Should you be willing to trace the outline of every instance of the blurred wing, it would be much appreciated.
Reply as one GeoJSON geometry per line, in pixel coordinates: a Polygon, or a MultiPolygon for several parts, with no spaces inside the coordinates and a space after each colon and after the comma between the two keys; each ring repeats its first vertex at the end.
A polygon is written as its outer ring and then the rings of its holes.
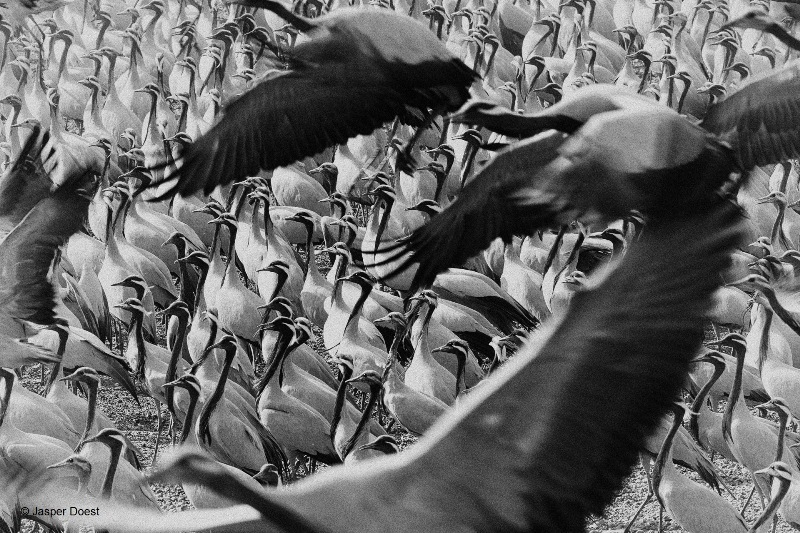
{"type": "Polygon", "coordinates": [[[0,310],[17,319],[44,325],[52,324],[55,318],[55,291],[49,277],[58,249],[65,244],[71,235],[82,228],[91,198],[88,194],[77,191],[60,190],[38,203],[11,232],[0,245],[0,310]]]}
{"type": "Polygon", "coordinates": [[[48,196],[52,183],[47,177],[43,169],[42,153],[43,147],[48,146],[47,140],[49,136],[48,132],[41,133],[41,129],[35,129],[28,137],[16,161],[0,178],[0,236],[8,233],[16,226],[37,202],[48,196]]]}
{"type": "Polygon", "coordinates": [[[288,165],[360,134],[368,134],[403,111],[403,106],[398,94],[383,86],[362,86],[351,84],[345,87],[325,85],[317,79],[301,74],[290,72],[268,78],[226,107],[222,119],[206,134],[186,149],[182,155],[183,164],[168,177],[177,181],[161,198],[169,197],[177,192],[185,196],[201,190],[208,195],[216,186],[226,184],[258,174],[261,169],[268,170],[288,165]]]}
{"type": "MultiPolygon", "coordinates": [[[[524,347],[480,389],[466,399],[464,408],[442,419],[417,445],[395,473],[380,473],[369,488],[370,493],[388,495],[409,514],[441,513],[456,531],[501,531],[582,532],[588,515],[601,513],[632,469],[642,445],[676,395],[702,338],[702,321],[728,256],[741,234],[740,216],[733,205],[724,205],[696,217],[649,227],[645,239],[634,245],[622,263],[600,287],[576,295],[565,318],[555,326],[537,354],[531,346],[524,347]],[[681,257],[675,257],[675,250],[683,246],[681,257]],[[414,490],[401,485],[411,482],[414,490]]],[[[339,480],[339,491],[357,490],[347,485],[339,480]]],[[[364,508],[378,504],[366,500],[364,508]]]]}
{"type": "Polygon", "coordinates": [[[380,246],[377,252],[386,254],[376,265],[392,264],[392,271],[383,278],[391,278],[415,264],[419,264],[411,289],[430,284],[438,273],[484,249],[498,236],[508,242],[513,234],[530,234],[539,229],[566,224],[579,218],[587,224],[625,217],[634,208],[650,214],[672,216],[675,212],[697,209],[727,180],[731,169],[730,154],[706,132],[671,110],[649,106],[638,110],[621,109],[595,115],[566,140],[562,134],[551,132],[516,143],[487,164],[462,191],[456,201],[425,225],[394,244],[380,246]]]}
{"type": "Polygon", "coordinates": [[[501,152],[466,185],[454,202],[429,222],[398,242],[388,245],[382,242],[377,252],[390,253],[390,257],[376,264],[391,263],[403,259],[393,274],[403,270],[417,262],[421,262],[411,289],[429,285],[437,274],[452,266],[460,264],[487,247],[498,236],[509,241],[514,234],[525,234],[540,228],[560,223],[558,208],[552,204],[553,195],[544,190],[536,191],[536,184],[554,183],[556,171],[550,164],[558,157],[557,149],[564,141],[564,136],[558,133],[550,133],[522,141],[501,152]],[[521,194],[519,190],[530,187],[530,195],[521,194]]]}
{"type": "MultiPolygon", "coordinates": [[[[576,295],[567,315],[554,326],[538,352],[528,344],[453,411],[439,420],[421,440],[404,453],[351,466],[329,468],[286,489],[263,494],[243,491],[229,479],[215,479],[208,487],[239,497],[261,511],[260,515],[244,507],[161,515],[137,512],[129,519],[129,507],[106,507],[93,525],[123,532],[164,532],[208,529],[215,526],[238,526],[237,531],[293,531],[299,522],[303,531],[382,531],[539,532],[569,533],[582,531],[588,515],[602,512],[630,472],[646,439],[678,392],[703,335],[702,321],[732,249],[742,237],[739,209],[726,203],[694,217],[650,226],[643,239],[634,244],[621,265],[598,287],[576,295]]],[[[210,475],[204,468],[197,475],[210,475]]]]}
{"type": "Polygon", "coordinates": [[[783,68],[747,85],[726,99],[711,107],[700,125],[730,143],[734,148],[741,167],[746,170],[762,165],[773,163],[800,156],[800,79],[800,62],[793,62],[783,68]]]}

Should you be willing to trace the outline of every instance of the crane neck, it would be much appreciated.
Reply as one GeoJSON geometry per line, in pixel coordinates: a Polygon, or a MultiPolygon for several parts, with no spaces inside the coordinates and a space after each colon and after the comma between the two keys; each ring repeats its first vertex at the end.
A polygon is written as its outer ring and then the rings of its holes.
{"type": "MultiPolygon", "coordinates": [[[[171,382],[175,380],[177,376],[177,366],[182,354],[185,341],[185,336],[187,328],[189,316],[185,311],[181,310],[177,315],[178,323],[177,339],[175,343],[172,347],[170,357],[165,375],[165,382],[171,382]]],[[[176,411],[174,403],[174,387],[168,387],[165,392],[167,406],[170,412],[174,415],[176,411]]]]}
{"type": "Polygon", "coordinates": [[[377,253],[384,233],[389,222],[394,202],[393,198],[387,197],[381,197],[383,198],[377,201],[376,213],[379,213],[378,218],[379,221],[375,237],[374,253],[377,253]]]}
{"type": "Polygon", "coordinates": [[[745,355],[738,344],[733,346],[733,350],[736,361],[736,366],[734,379],[732,383],[728,400],[723,413],[722,428],[723,436],[730,447],[733,445],[733,439],[731,431],[732,422],[734,411],[738,409],[749,412],[744,405],[744,398],[742,392],[742,383],[745,355]]]}
{"type": "Polygon", "coordinates": [[[147,124],[147,131],[145,137],[142,141],[142,145],[146,144],[148,140],[152,143],[158,142],[159,132],[157,122],[157,109],[158,93],[149,93],[150,99],[150,108],[146,118],[147,124]]]}
{"type": "Polygon", "coordinates": [[[347,441],[344,446],[342,453],[343,458],[347,457],[352,451],[357,443],[368,428],[368,424],[371,420],[371,415],[378,400],[382,389],[382,383],[371,383],[370,386],[369,400],[353,434],[347,441]]]}
{"type": "Polygon", "coordinates": [[[270,239],[274,237],[274,233],[272,224],[272,220],[270,214],[270,204],[268,196],[264,196],[262,200],[263,202],[263,222],[265,238],[266,242],[269,243],[270,239]]]}
{"type": "Polygon", "coordinates": [[[463,190],[467,180],[470,176],[478,150],[478,147],[472,144],[474,143],[468,142],[464,152],[464,155],[462,159],[462,170],[460,178],[460,186],[463,190]]]}
{"type": "Polygon", "coordinates": [[[186,67],[189,71],[188,90],[188,96],[190,104],[191,105],[193,101],[196,106],[197,99],[197,95],[195,86],[195,82],[197,75],[196,69],[190,66],[186,67]]]}
{"type": "Polygon", "coordinates": [[[766,306],[760,304],[762,319],[761,337],[759,345],[758,366],[759,375],[761,374],[764,365],[769,357],[770,332],[774,316],[774,312],[766,306]]]}
{"type": "MultiPolygon", "coordinates": [[[[178,276],[180,284],[179,296],[179,300],[188,303],[186,298],[187,296],[188,289],[185,285],[188,280],[188,268],[186,265],[185,261],[178,261],[178,276]]],[[[172,243],[176,249],[178,258],[183,258],[186,254],[186,245],[182,238],[178,238],[176,242],[172,243]]]]}
{"type": "Polygon", "coordinates": [[[203,349],[203,351],[195,361],[193,365],[189,368],[189,373],[193,375],[197,375],[198,371],[202,367],[212,351],[211,347],[216,337],[218,328],[216,321],[212,320],[209,330],[209,336],[203,349]]]}
{"type": "Polygon", "coordinates": [[[58,377],[61,372],[61,362],[57,362],[50,371],[47,383],[45,387],[45,396],[49,395],[54,385],[56,385],[58,381],[58,377]]]}
{"type": "Polygon", "coordinates": [[[772,230],[771,237],[772,243],[780,242],[783,247],[787,249],[793,249],[794,247],[789,237],[784,230],[783,224],[787,207],[786,202],[775,202],[777,211],[776,218],[772,230]]]}
{"type": "MultiPolygon", "coordinates": [[[[114,225],[114,210],[112,206],[106,205],[107,212],[106,213],[106,224],[105,231],[106,229],[105,240],[106,246],[109,251],[111,250],[111,241],[113,241],[114,225]]],[[[114,242],[114,251],[116,251],[116,246],[114,242]]]]}
{"type": "Polygon", "coordinates": [[[455,396],[458,397],[458,395],[466,389],[465,373],[466,365],[467,353],[457,350],[455,353],[457,360],[456,387],[455,396]]]}
{"type": "Polygon", "coordinates": [[[306,232],[306,252],[305,271],[307,277],[312,275],[312,268],[316,270],[316,261],[315,250],[313,246],[313,233],[314,225],[309,223],[310,224],[303,224],[306,232]]]}
{"type": "Polygon", "coordinates": [[[762,513],[752,525],[747,533],[756,533],[762,526],[772,519],[779,508],[783,500],[787,494],[791,486],[792,480],[781,478],[773,477],[772,488],[769,502],[762,513]]]}
{"type": "Polygon", "coordinates": [[[341,284],[338,280],[346,275],[347,270],[350,262],[348,255],[344,253],[337,253],[332,269],[335,277],[334,282],[338,290],[337,295],[339,298],[340,303],[344,303],[341,299],[341,293],[342,289],[341,284]]]}
{"type": "Polygon", "coordinates": [[[353,306],[352,310],[351,310],[344,328],[344,336],[349,333],[356,334],[353,330],[358,328],[358,317],[360,317],[363,306],[371,293],[372,287],[358,284],[361,291],[358,298],[353,306]]]}
{"type": "Polygon", "coordinates": [[[210,264],[204,267],[202,266],[199,267],[200,272],[195,291],[193,306],[195,314],[199,314],[199,311],[206,308],[204,297],[204,287],[210,266],[210,264]]]}
{"type": "Polygon", "coordinates": [[[2,429],[5,418],[9,405],[15,377],[14,373],[1,368],[0,369],[0,384],[2,384],[2,391],[0,394],[0,429],[2,429]]]}
{"type": "Polygon", "coordinates": [[[192,429],[193,425],[194,414],[199,398],[198,391],[189,388],[189,404],[187,408],[180,437],[179,443],[185,443],[192,429]]]}
{"type": "Polygon", "coordinates": [[[786,412],[781,409],[777,409],[777,414],[779,421],[779,425],[778,438],[775,461],[781,461],[783,457],[784,446],[787,426],[788,422],[788,416],[786,412]]]}
{"type": "Polygon", "coordinates": [[[341,378],[337,391],[334,407],[334,412],[331,421],[330,429],[331,441],[335,443],[335,438],[338,430],[339,422],[340,422],[346,396],[347,388],[347,381],[352,377],[353,369],[352,367],[348,365],[340,364],[341,378]]]}
{"type": "Polygon", "coordinates": [[[261,395],[277,374],[278,376],[277,383],[280,387],[282,379],[282,369],[283,363],[288,353],[291,340],[291,335],[287,332],[279,331],[278,339],[275,343],[272,354],[268,357],[264,354],[265,359],[268,361],[268,366],[265,372],[256,385],[257,396],[261,395]]]}
{"type": "Polygon", "coordinates": [[[421,357],[424,359],[432,358],[428,341],[428,327],[434,310],[432,306],[427,303],[422,303],[421,306],[424,306],[424,310],[421,308],[411,328],[411,342],[415,350],[414,359],[421,357]]]}
{"type": "Polygon", "coordinates": [[[210,418],[213,412],[222,398],[231,366],[236,355],[236,345],[226,345],[225,350],[225,358],[223,366],[221,370],[218,382],[210,398],[206,400],[197,421],[196,433],[199,442],[206,445],[211,445],[211,437],[209,429],[209,424],[210,418]]]}
{"type": "Polygon", "coordinates": [[[637,94],[642,94],[647,84],[647,80],[649,80],[650,76],[651,65],[652,65],[651,61],[647,59],[643,60],[644,67],[640,84],[637,90],[637,94]]]}
{"type": "Polygon", "coordinates": [[[105,21],[100,25],[95,44],[94,49],[96,50],[100,48],[105,36],[107,30],[111,22],[105,21]]]}
{"type": "Polygon", "coordinates": [[[128,343],[136,348],[136,365],[135,372],[137,377],[141,380],[145,380],[145,368],[147,356],[146,347],[143,334],[143,315],[142,311],[135,310],[130,312],[132,317],[128,333],[128,343]]]}
{"type": "MultiPolygon", "coordinates": [[[[58,335],[59,341],[56,353],[63,358],[69,334],[68,330],[61,328],[52,328],[58,335]]],[[[56,382],[61,371],[61,362],[56,362],[50,372],[48,380],[45,389],[45,395],[49,394],[52,387],[56,382]]]]}
{"type": "Polygon", "coordinates": [[[689,431],[695,441],[700,442],[699,435],[699,421],[700,413],[707,411],[706,402],[707,396],[712,388],[726,370],[725,362],[714,359],[710,362],[714,367],[713,375],[702,387],[695,398],[691,406],[691,410],[689,422],[689,431]]]}
{"type": "Polygon", "coordinates": [[[790,311],[785,308],[780,302],[777,297],[775,290],[770,285],[770,287],[763,289],[762,292],[767,299],[773,312],[788,326],[796,333],[800,335],[800,324],[790,311]]]}
{"type": "Polygon", "coordinates": [[[229,244],[227,252],[227,259],[228,259],[223,276],[223,277],[232,276],[236,276],[235,269],[236,257],[235,244],[237,232],[236,226],[232,224],[226,226],[229,228],[229,244]]]}
{"type": "Polygon", "coordinates": [[[61,83],[66,67],[68,56],[69,47],[66,41],[64,43],[64,48],[60,57],[59,62],[57,74],[57,85],[61,83]]]}
{"type": "Polygon", "coordinates": [[[88,404],[86,422],[83,433],[80,438],[76,451],[80,451],[83,445],[88,438],[95,421],[98,392],[99,385],[97,381],[91,380],[86,383],[88,391],[87,400],[88,404]]]}
{"type": "Polygon", "coordinates": [[[179,132],[186,132],[189,107],[189,104],[181,102],[180,111],[177,130],[179,132]]]}
{"type": "Polygon", "coordinates": [[[98,127],[102,127],[102,120],[100,112],[99,97],[99,87],[97,86],[93,85],[91,89],[90,106],[90,112],[91,122],[94,126],[98,127]]]}
{"type": "Polygon", "coordinates": [[[662,68],[662,73],[660,83],[663,92],[665,85],[667,105],[669,108],[673,108],[674,104],[674,97],[675,87],[674,80],[668,76],[675,74],[672,64],[668,62],[664,62],[662,68]]]}
{"type": "Polygon", "coordinates": [[[103,499],[110,500],[112,496],[112,491],[114,479],[117,469],[122,450],[123,444],[115,439],[111,439],[108,443],[110,454],[109,464],[106,471],[101,491],[101,496],[103,499]]]}

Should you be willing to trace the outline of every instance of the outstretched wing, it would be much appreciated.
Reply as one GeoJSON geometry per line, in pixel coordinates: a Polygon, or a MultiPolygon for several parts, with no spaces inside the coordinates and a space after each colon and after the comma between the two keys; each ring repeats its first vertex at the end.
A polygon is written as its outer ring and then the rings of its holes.
{"type": "Polygon", "coordinates": [[[49,195],[52,184],[43,168],[43,163],[52,153],[52,147],[48,142],[49,134],[36,127],[27,138],[25,143],[17,159],[13,164],[0,178],[0,237],[13,229],[37,202],[49,195]]]}
{"type": "MultiPolygon", "coordinates": [[[[566,139],[560,133],[550,132],[516,143],[496,156],[461,192],[455,202],[410,235],[393,244],[379,244],[377,252],[384,254],[376,266],[391,265],[391,271],[384,278],[389,279],[418,263],[411,289],[430,284],[438,273],[465,260],[485,248],[498,236],[507,241],[515,234],[530,234],[539,229],[564,225],[578,218],[590,224],[625,217],[633,208],[651,215],[670,216],[704,205],[730,175],[730,155],[703,130],[670,110],[649,106],[643,109],[620,109],[594,115],[577,131],[566,139]]],[[[368,254],[364,263],[370,267],[368,254]]]]}
{"type": "MultiPolygon", "coordinates": [[[[566,138],[555,131],[533,138],[524,140],[501,152],[472,179],[459,194],[456,200],[428,223],[396,243],[379,245],[378,252],[390,254],[374,264],[398,264],[395,271],[401,271],[418,262],[420,266],[416,273],[412,289],[431,283],[437,274],[452,266],[459,265],[488,246],[498,236],[509,241],[513,235],[527,233],[533,229],[557,223],[559,211],[553,203],[554,196],[544,191],[531,191],[531,196],[521,192],[529,182],[543,182],[558,173],[552,164],[558,156],[557,150],[566,138]]],[[[373,266],[371,251],[362,251],[366,266],[373,266]]]]}
{"type": "MultiPolygon", "coordinates": [[[[523,531],[582,532],[585,519],[592,513],[601,513],[634,465],[642,445],[676,395],[702,339],[702,319],[720,282],[718,275],[741,234],[740,216],[736,207],[726,204],[694,217],[649,227],[644,241],[635,244],[621,264],[600,287],[576,295],[565,318],[553,327],[538,351],[528,344],[480,390],[467,397],[464,408],[442,419],[418,444],[395,472],[378,472],[367,490],[405,508],[405,516],[440,516],[455,531],[523,531]],[[682,250],[681,258],[674,255],[677,248],[682,250]],[[413,483],[414,491],[403,483],[413,483]]],[[[352,487],[339,481],[339,491],[355,490],[355,478],[352,487]]],[[[375,499],[364,502],[364,507],[377,506],[375,499]]],[[[427,531],[440,531],[432,524],[427,531]]]]}
{"type": "Polygon", "coordinates": [[[0,245],[0,311],[17,319],[45,325],[52,324],[55,318],[55,290],[50,278],[50,273],[59,248],[65,244],[71,235],[82,228],[91,198],[87,191],[67,190],[58,189],[55,193],[36,204],[0,245]]]}
{"type": "Polygon", "coordinates": [[[187,148],[181,155],[183,164],[166,179],[176,181],[161,198],[179,193],[186,196],[200,190],[209,195],[217,185],[223,185],[258,174],[261,169],[268,170],[288,165],[360,134],[368,134],[403,111],[399,95],[383,87],[370,87],[353,86],[346,89],[322,84],[316,79],[292,72],[287,72],[266,79],[226,107],[223,116],[211,130],[187,148]]]}
{"type": "Polygon", "coordinates": [[[746,86],[724,100],[711,107],[701,123],[702,127],[730,143],[733,147],[741,167],[746,170],[762,165],[773,163],[800,156],[800,81],[800,62],[793,62],[746,86]]]}
{"type": "Polygon", "coordinates": [[[690,362],[702,340],[702,319],[719,284],[719,274],[742,235],[741,215],[735,205],[720,203],[705,213],[651,225],[642,240],[635,243],[621,265],[598,287],[576,295],[566,316],[552,327],[538,350],[529,343],[454,410],[440,419],[414,447],[400,454],[347,467],[332,467],[284,489],[268,492],[252,491],[218,468],[183,469],[183,479],[198,481],[250,505],[255,512],[239,507],[169,516],[147,511],[133,513],[137,520],[119,519],[129,508],[105,504],[93,525],[125,532],[171,532],[217,527],[232,531],[314,531],[461,532],[526,531],[569,533],[582,531],[587,516],[603,511],[632,469],[642,445],[680,389],[690,362]]]}

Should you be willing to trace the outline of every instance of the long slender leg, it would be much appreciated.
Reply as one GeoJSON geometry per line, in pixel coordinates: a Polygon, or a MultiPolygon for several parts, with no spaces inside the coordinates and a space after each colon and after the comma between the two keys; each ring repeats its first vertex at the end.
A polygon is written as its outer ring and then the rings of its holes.
{"type": "MultiPolygon", "coordinates": [[[[732,498],[736,499],[737,498],[735,494],[734,494],[732,490],[724,480],[720,478],[719,482],[732,498]]],[[[712,460],[713,462],[713,458],[712,456],[712,460]]]]}
{"type": "Polygon", "coordinates": [[[649,503],[653,496],[652,490],[648,483],[648,493],[645,499],[638,507],[636,511],[632,516],[626,526],[621,533],[629,533],[630,529],[635,522],[639,515],[647,504],[649,503]]]}
{"type": "Polygon", "coordinates": [[[741,514],[744,514],[745,510],[749,504],[755,492],[756,488],[756,484],[754,482],[754,485],[749,494],[744,505],[740,511],[741,514]]]}
{"type": "Polygon", "coordinates": [[[161,412],[161,407],[159,401],[153,397],[153,401],[155,402],[157,415],[157,427],[153,459],[151,464],[154,465],[156,464],[159,445],[161,433],[163,428],[163,418],[161,412]]]}

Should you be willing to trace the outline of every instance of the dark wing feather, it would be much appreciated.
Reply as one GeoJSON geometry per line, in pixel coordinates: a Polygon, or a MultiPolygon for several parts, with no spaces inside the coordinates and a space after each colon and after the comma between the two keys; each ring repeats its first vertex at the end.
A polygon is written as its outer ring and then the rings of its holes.
{"type": "MultiPolygon", "coordinates": [[[[261,513],[245,513],[246,508],[181,513],[177,519],[155,513],[132,513],[136,519],[114,519],[127,509],[106,505],[95,525],[122,531],[169,532],[217,526],[237,526],[237,531],[294,530],[275,515],[301,516],[305,531],[423,531],[576,533],[583,531],[587,516],[602,512],[631,470],[646,438],[677,394],[703,336],[702,319],[719,284],[719,275],[743,233],[739,210],[731,204],[720,204],[703,214],[649,226],[642,240],[632,245],[630,253],[601,286],[576,295],[565,318],[554,326],[538,351],[530,343],[465,400],[461,406],[441,419],[417,445],[402,454],[347,468],[331,468],[284,491],[260,494],[248,492],[229,475],[208,485],[216,490],[238,496],[261,513]]],[[[183,479],[202,478],[208,469],[200,469],[183,479]]]]}
{"type": "Polygon", "coordinates": [[[68,238],[83,227],[91,197],[88,193],[74,190],[59,190],[51,196],[39,202],[12,231],[0,245],[0,310],[17,319],[47,325],[54,323],[55,292],[49,276],[58,249],[67,242],[68,238]]]}
{"type": "Polygon", "coordinates": [[[49,146],[47,142],[49,137],[47,132],[42,133],[39,128],[35,128],[28,137],[16,161],[0,178],[0,234],[10,232],[22,219],[37,202],[48,196],[52,183],[47,177],[43,169],[42,152],[44,147],[49,146]]]}
{"type": "Polygon", "coordinates": [[[800,63],[794,62],[777,71],[747,85],[726,99],[711,107],[700,125],[707,130],[719,136],[733,146],[740,166],[746,170],[762,165],[773,163],[800,156],[800,81],[800,63]]]}
{"type": "MultiPolygon", "coordinates": [[[[500,153],[467,184],[454,202],[429,222],[395,244],[382,244],[378,251],[391,254],[378,265],[402,260],[395,271],[401,271],[422,258],[414,279],[412,290],[430,284],[438,273],[454,265],[461,264],[485,248],[498,236],[509,241],[514,234],[522,234],[557,223],[558,210],[550,205],[550,196],[543,196],[540,208],[534,207],[518,197],[519,190],[526,184],[547,173],[552,174],[548,166],[558,155],[557,150],[565,140],[561,134],[554,133],[540,138],[525,140],[500,153]]],[[[365,263],[370,263],[365,254],[365,263]]]]}
{"type": "Polygon", "coordinates": [[[259,5],[314,31],[311,39],[294,47],[289,60],[291,71],[269,77],[226,107],[222,120],[183,154],[183,165],[172,174],[178,182],[157,200],[170,196],[176,192],[187,195],[201,190],[208,194],[216,187],[311,156],[360,134],[367,134],[399,115],[408,118],[407,106],[419,109],[424,117],[429,107],[438,112],[455,110],[468,99],[468,88],[478,76],[447,50],[428,29],[413,19],[387,10],[340,9],[310,22],[295,16],[280,4],[271,0],[244,0],[250,5],[259,5]]]}
{"type": "MultiPolygon", "coordinates": [[[[741,236],[741,217],[734,206],[725,204],[693,218],[648,227],[645,239],[634,245],[620,267],[599,287],[576,295],[564,320],[556,325],[538,352],[530,345],[524,347],[483,391],[476,391],[461,411],[438,422],[410,454],[395,474],[380,471],[370,489],[375,494],[392,494],[391,501],[416,515],[440,515],[452,522],[451,531],[495,531],[582,532],[587,516],[602,512],[631,470],[645,440],[677,393],[702,339],[702,321],[729,254],[741,236]],[[414,490],[403,489],[404,479],[413,484],[414,490]],[[454,458],[466,467],[457,469],[454,458]],[[681,257],[675,257],[675,249],[682,249],[681,257]]],[[[352,490],[346,484],[338,483],[340,490],[352,490]]]]}
{"type": "Polygon", "coordinates": [[[183,164],[166,179],[177,179],[177,184],[161,197],[169,197],[176,192],[186,195],[199,191],[209,194],[215,187],[258,174],[260,169],[267,170],[290,164],[307,156],[316,154],[330,146],[342,143],[359,134],[368,134],[403,111],[402,102],[398,94],[385,87],[351,85],[345,88],[322,84],[315,78],[289,72],[265,80],[226,107],[223,117],[209,132],[187,148],[182,155],[183,164]]]}
{"type": "Polygon", "coordinates": [[[673,216],[678,212],[690,212],[702,209],[728,178],[732,168],[731,153],[705,131],[670,110],[653,106],[646,109],[612,111],[595,115],[566,140],[561,133],[552,132],[516,143],[496,156],[462,191],[457,200],[428,223],[396,243],[379,245],[378,252],[384,254],[376,266],[391,264],[391,271],[383,277],[388,279],[417,264],[411,289],[430,284],[438,273],[484,249],[498,236],[508,242],[513,234],[529,234],[539,229],[567,224],[578,218],[589,224],[625,217],[634,208],[652,216],[673,216]],[[619,131],[636,132],[641,144],[635,151],[617,137],[619,131]]]}

